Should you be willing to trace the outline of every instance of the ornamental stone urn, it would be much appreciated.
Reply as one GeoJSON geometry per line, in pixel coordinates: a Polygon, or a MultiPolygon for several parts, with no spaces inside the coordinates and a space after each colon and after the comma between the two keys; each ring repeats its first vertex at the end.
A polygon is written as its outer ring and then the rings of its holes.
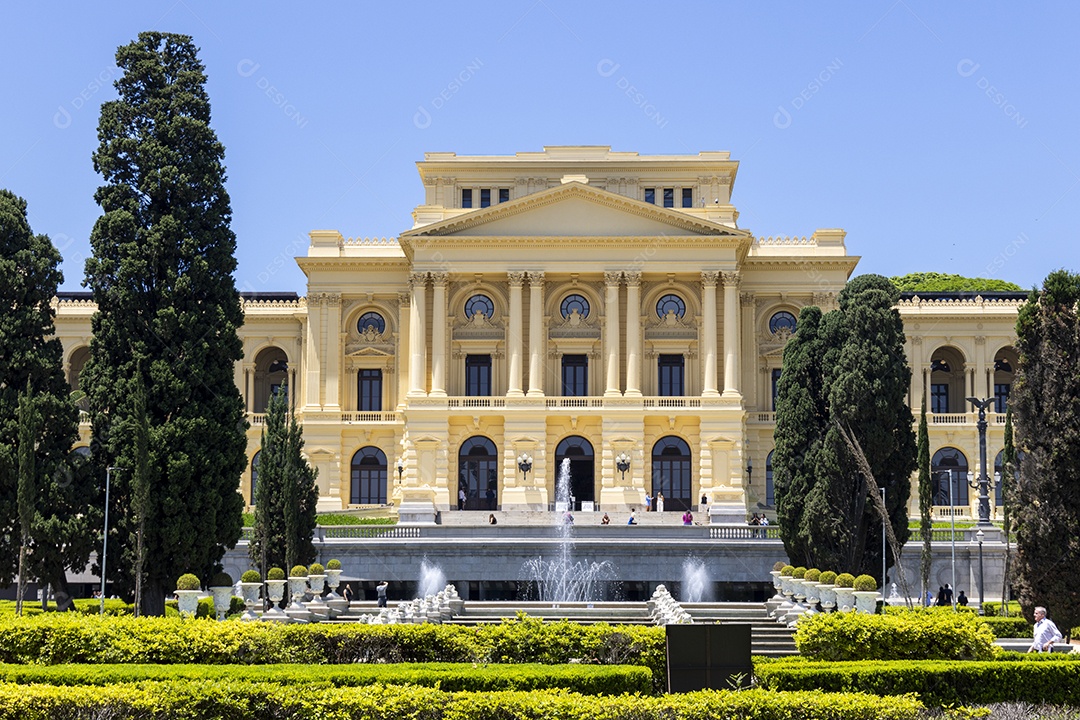
{"type": "Polygon", "coordinates": [[[820,600],[819,593],[820,583],[815,581],[807,581],[803,579],[803,586],[805,590],[806,598],[807,614],[814,614],[818,613],[817,607],[820,600]]]}
{"type": "Polygon", "coordinates": [[[198,610],[199,597],[202,593],[198,590],[175,590],[178,601],[178,609],[181,615],[185,616],[194,617],[198,610]]]}
{"type": "Polygon", "coordinates": [[[325,572],[327,577],[326,584],[330,589],[330,591],[326,597],[327,600],[334,600],[339,599],[340,596],[335,592],[340,585],[340,577],[343,571],[340,569],[327,569],[325,572]]]}
{"type": "Polygon", "coordinates": [[[273,619],[282,620],[287,618],[279,605],[283,599],[287,580],[281,579],[271,579],[267,580],[268,594],[271,603],[269,610],[263,614],[263,619],[273,619]]]}
{"type": "Polygon", "coordinates": [[[853,591],[856,611],[867,614],[874,614],[876,610],[876,604],[881,595],[876,591],[853,591]]]}
{"type": "Polygon", "coordinates": [[[258,620],[259,618],[255,611],[259,601],[262,582],[241,582],[240,584],[242,597],[245,605],[245,611],[240,620],[247,621],[258,620]]]}
{"type": "Polygon", "coordinates": [[[817,589],[820,603],[824,612],[830,612],[836,609],[836,600],[835,585],[831,584],[819,584],[817,589]]]}
{"type": "Polygon", "coordinates": [[[303,600],[307,590],[307,585],[308,577],[294,576],[290,575],[288,579],[289,594],[292,601],[285,610],[304,610],[303,600]]]}
{"type": "Polygon", "coordinates": [[[217,618],[220,622],[225,619],[231,606],[232,592],[232,585],[228,586],[216,586],[208,588],[212,595],[217,618]]]}
{"type": "Polygon", "coordinates": [[[855,606],[854,589],[849,587],[835,587],[834,591],[836,596],[836,610],[846,612],[853,610],[855,606]]]}

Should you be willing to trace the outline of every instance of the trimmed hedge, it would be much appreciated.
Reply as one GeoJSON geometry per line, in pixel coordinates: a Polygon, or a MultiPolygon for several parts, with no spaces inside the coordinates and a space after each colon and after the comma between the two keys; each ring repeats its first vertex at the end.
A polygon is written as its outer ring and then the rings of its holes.
{"type": "Polygon", "coordinates": [[[1030,656],[1037,661],[1026,661],[1021,654],[1009,653],[1009,660],[961,662],[943,661],[910,661],[818,662],[783,661],[755,664],[755,673],[761,688],[786,691],[817,689],[829,692],[863,692],[884,696],[916,693],[927,706],[943,706],[1019,702],[1075,706],[1080,705],[1080,662],[1061,659],[1069,656],[1045,654],[1030,656]]]}
{"type": "Polygon", "coordinates": [[[961,613],[946,613],[916,609],[872,615],[854,612],[820,614],[800,620],[794,638],[801,655],[809,659],[840,661],[914,659],[969,660],[988,660],[1001,650],[994,645],[994,635],[990,628],[973,615],[961,613]]]}
{"type": "Polygon", "coordinates": [[[987,617],[981,618],[981,621],[988,626],[997,638],[1031,638],[1033,633],[1033,626],[1026,621],[1022,616],[1018,617],[1013,617],[987,617]]]}
{"type": "Polygon", "coordinates": [[[404,684],[440,688],[445,691],[518,691],[559,688],[588,695],[636,693],[650,693],[652,689],[652,674],[647,668],[625,665],[490,665],[435,663],[359,664],[328,666],[296,665],[87,665],[0,665],[0,683],[37,684],[60,686],[94,686],[151,681],[226,681],[265,682],[287,685],[329,684],[339,688],[380,684],[404,684]]]}
{"type": "Polygon", "coordinates": [[[638,720],[659,717],[684,720],[712,720],[716,718],[743,718],[757,720],[916,720],[923,705],[912,697],[879,697],[855,694],[838,695],[815,692],[783,693],[759,690],[739,691],[709,691],[653,697],[635,695],[588,696],[562,691],[451,693],[432,688],[375,685],[362,688],[335,688],[328,686],[278,686],[273,684],[214,681],[173,682],[70,687],[0,684],[0,720],[53,720],[57,718],[88,717],[87,710],[93,708],[96,717],[108,717],[112,720],[132,720],[150,717],[181,717],[193,720],[246,720],[250,718],[291,718],[298,720],[381,720],[400,717],[427,720],[474,720],[482,717],[503,720],[638,720]]]}

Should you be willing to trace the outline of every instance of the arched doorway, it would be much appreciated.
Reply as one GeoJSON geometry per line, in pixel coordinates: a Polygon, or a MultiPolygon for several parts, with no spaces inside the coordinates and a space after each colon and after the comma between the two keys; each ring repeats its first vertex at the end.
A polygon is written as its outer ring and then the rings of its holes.
{"type": "Polygon", "coordinates": [[[275,347],[268,347],[259,352],[255,360],[253,391],[254,396],[252,404],[253,412],[263,413],[267,411],[271,397],[283,391],[287,387],[288,373],[288,362],[286,354],[282,349],[275,347]]]}
{"type": "Polygon", "coordinates": [[[387,504],[387,460],[385,454],[378,448],[371,446],[360,448],[353,456],[351,466],[351,485],[350,504],[387,504]]]}
{"type": "Polygon", "coordinates": [[[766,462],[765,474],[766,486],[765,503],[767,507],[771,508],[775,506],[775,498],[774,475],[773,461],[774,451],[770,451],[767,457],[766,462]]]}
{"type": "Polygon", "coordinates": [[[496,510],[498,498],[497,450],[493,442],[488,438],[481,436],[475,436],[466,440],[459,449],[459,491],[464,491],[466,497],[464,510],[496,510]]]}
{"type": "Polygon", "coordinates": [[[574,505],[573,509],[578,510],[581,502],[595,502],[595,476],[594,451],[592,445],[585,438],[578,436],[570,436],[563,439],[556,448],[555,465],[556,480],[564,459],[570,459],[570,493],[574,500],[574,505]]]}
{"type": "Polygon", "coordinates": [[[956,507],[963,507],[968,505],[968,484],[967,480],[968,464],[966,457],[961,451],[955,448],[947,447],[939,450],[932,456],[931,469],[934,505],[949,506],[951,493],[952,505],[956,507]]]}
{"type": "Polygon", "coordinates": [[[664,509],[683,511],[689,509],[692,501],[692,492],[691,454],[689,445],[683,439],[673,436],[662,437],[654,446],[652,454],[652,482],[651,493],[655,496],[661,492],[665,499],[664,509]]]}

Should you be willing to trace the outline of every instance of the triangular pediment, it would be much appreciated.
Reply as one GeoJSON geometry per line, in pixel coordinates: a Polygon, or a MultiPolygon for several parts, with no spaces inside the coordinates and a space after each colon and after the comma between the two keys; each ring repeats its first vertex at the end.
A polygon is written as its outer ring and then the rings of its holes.
{"type": "Polygon", "coordinates": [[[507,237],[602,237],[725,236],[733,238],[749,237],[749,233],[718,223],[590,187],[578,182],[572,182],[538,193],[421,227],[402,234],[402,239],[427,236],[507,237]]]}

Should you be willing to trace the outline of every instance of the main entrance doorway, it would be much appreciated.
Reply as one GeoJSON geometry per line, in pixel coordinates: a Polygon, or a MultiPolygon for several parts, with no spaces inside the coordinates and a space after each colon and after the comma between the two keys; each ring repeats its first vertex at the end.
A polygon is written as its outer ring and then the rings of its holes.
{"type": "Polygon", "coordinates": [[[596,502],[595,487],[594,453],[592,445],[585,438],[578,436],[570,436],[563,439],[556,448],[555,464],[556,482],[564,459],[570,459],[570,493],[573,498],[573,510],[580,510],[582,502],[596,502]]]}

